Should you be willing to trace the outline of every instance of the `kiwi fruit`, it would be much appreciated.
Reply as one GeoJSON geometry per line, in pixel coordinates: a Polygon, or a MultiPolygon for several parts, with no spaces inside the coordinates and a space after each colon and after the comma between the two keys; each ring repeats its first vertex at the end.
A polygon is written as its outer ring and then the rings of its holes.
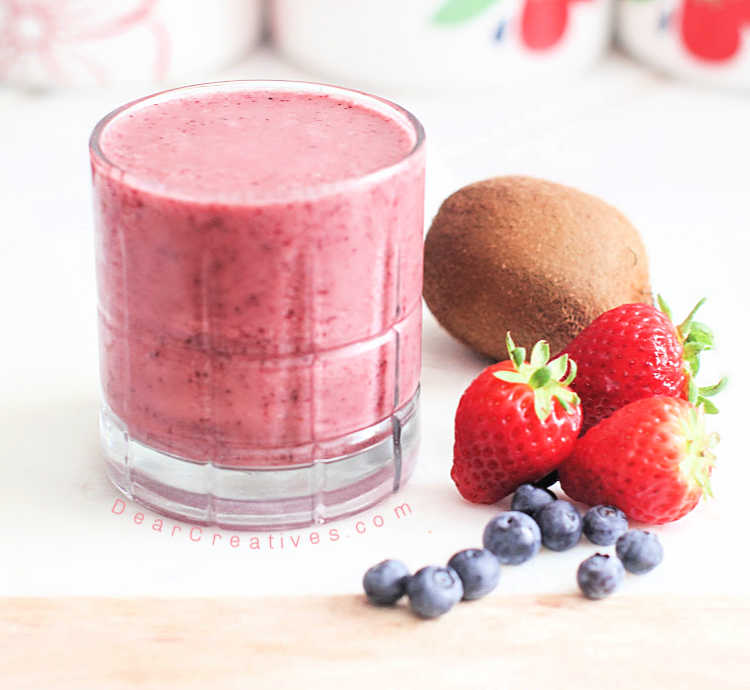
{"type": "Polygon", "coordinates": [[[558,352],[598,315],[625,302],[653,302],[650,288],[647,255],[639,233],[619,211],[598,198],[566,186],[530,177],[510,176],[481,181],[462,188],[444,201],[425,239],[424,299],[437,320],[448,332],[477,351],[496,360],[507,359],[505,336],[509,330],[517,344],[529,347],[542,338],[548,341],[552,352],[558,352]]]}

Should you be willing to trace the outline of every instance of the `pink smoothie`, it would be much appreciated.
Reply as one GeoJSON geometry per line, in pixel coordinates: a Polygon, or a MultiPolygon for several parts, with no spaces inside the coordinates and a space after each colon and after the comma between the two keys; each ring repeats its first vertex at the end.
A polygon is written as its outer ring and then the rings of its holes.
{"type": "Polygon", "coordinates": [[[420,357],[424,154],[412,122],[397,110],[371,102],[304,91],[254,90],[231,85],[178,91],[124,110],[103,124],[93,148],[102,381],[106,402],[135,440],[183,458],[235,466],[261,466],[305,463],[316,457],[332,457],[356,450],[356,433],[386,419],[413,397],[418,385],[420,357]]]}

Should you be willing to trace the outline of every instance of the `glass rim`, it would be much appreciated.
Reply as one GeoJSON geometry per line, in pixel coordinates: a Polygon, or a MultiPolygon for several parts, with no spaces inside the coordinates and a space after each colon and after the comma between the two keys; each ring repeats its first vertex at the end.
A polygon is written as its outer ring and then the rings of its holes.
{"type": "Polygon", "coordinates": [[[424,127],[416,116],[404,107],[388,99],[360,90],[319,82],[296,80],[239,79],[207,82],[180,86],[167,89],[134,99],[114,109],[101,118],[94,127],[89,139],[89,150],[92,164],[102,165],[105,171],[115,171],[117,179],[135,189],[146,192],[154,196],[167,197],[196,204],[218,204],[229,203],[243,206],[270,205],[333,195],[351,188],[385,179],[396,173],[423,151],[426,138],[424,127]],[[379,107],[379,112],[396,120],[393,111],[413,130],[414,145],[396,161],[363,174],[332,181],[309,184],[286,195],[259,199],[225,197],[218,195],[202,198],[175,193],[151,181],[140,179],[136,174],[110,160],[101,146],[101,138],[105,128],[119,116],[129,110],[168,100],[197,91],[217,92],[223,89],[248,90],[260,91],[264,89],[280,91],[286,90],[355,97],[363,104],[369,101],[379,107]]]}

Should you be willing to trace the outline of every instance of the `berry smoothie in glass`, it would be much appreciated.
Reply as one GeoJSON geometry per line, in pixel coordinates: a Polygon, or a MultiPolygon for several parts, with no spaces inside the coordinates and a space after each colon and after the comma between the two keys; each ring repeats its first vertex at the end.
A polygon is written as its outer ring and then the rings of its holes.
{"type": "Polygon", "coordinates": [[[184,87],[141,99],[112,112],[95,127],[90,144],[93,177],[102,389],[101,433],[109,477],[126,495],[161,512],[189,520],[235,528],[280,528],[326,521],[364,509],[398,489],[408,477],[417,457],[424,188],[424,134],[420,124],[407,110],[374,96],[331,86],[294,82],[239,81],[184,87]]]}

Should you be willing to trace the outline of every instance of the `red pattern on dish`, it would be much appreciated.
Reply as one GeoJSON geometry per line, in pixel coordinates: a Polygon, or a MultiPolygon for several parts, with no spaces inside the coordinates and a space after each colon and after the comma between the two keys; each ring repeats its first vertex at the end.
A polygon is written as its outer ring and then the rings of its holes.
{"type": "Polygon", "coordinates": [[[155,17],[155,9],[161,0],[118,0],[115,6],[109,3],[86,0],[0,0],[0,78],[12,76],[14,70],[21,62],[30,58],[36,61],[41,72],[58,82],[65,83],[73,80],[71,75],[83,71],[97,83],[108,81],[108,72],[105,62],[96,58],[96,51],[91,49],[91,43],[114,39],[134,30],[146,28],[153,38],[156,57],[152,74],[155,79],[164,78],[169,62],[169,43],[167,30],[155,17]]]}
{"type": "Polygon", "coordinates": [[[562,38],[568,25],[569,6],[572,2],[589,0],[526,0],[522,11],[521,22],[521,35],[524,45],[532,50],[542,51],[547,50],[557,45],[562,38]]]}
{"type": "Polygon", "coordinates": [[[691,54],[703,60],[711,62],[727,62],[739,53],[742,43],[741,31],[743,23],[750,22],[750,2],[746,0],[684,0],[680,22],[680,32],[684,45],[691,54]]]}

